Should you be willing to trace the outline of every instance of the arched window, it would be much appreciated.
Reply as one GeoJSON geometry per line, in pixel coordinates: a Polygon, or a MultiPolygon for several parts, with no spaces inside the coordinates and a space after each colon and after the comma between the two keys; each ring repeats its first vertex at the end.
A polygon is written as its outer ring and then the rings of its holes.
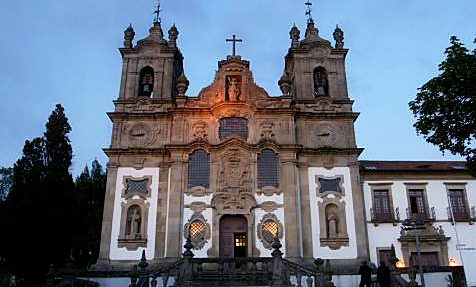
{"type": "Polygon", "coordinates": [[[278,178],[279,174],[279,159],[277,154],[273,150],[269,149],[264,149],[258,156],[257,166],[258,170],[258,189],[266,186],[279,187],[279,182],[278,178]]]}
{"type": "Polygon", "coordinates": [[[127,212],[126,233],[126,238],[129,239],[141,239],[142,237],[142,232],[141,227],[142,219],[141,210],[140,206],[136,205],[133,205],[128,208],[127,212]]]}
{"type": "Polygon", "coordinates": [[[143,68],[140,72],[139,87],[139,96],[147,97],[151,97],[153,91],[154,81],[154,70],[149,66],[143,68]]]}
{"type": "Polygon", "coordinates": [[[231,118],[224,118],[220,120],[219,135],[220,139],[222,140],[226,138],[231,135],[237,135],[244,139],[245,141],[248,137],[248,120],[244,118],[237,118],[233,117],[233,118],[229,117],[231,118]]]}
{"type": "Polygon", "coordinates": [[[198,186],[207,187],[209,186],[210,164],[210,157],[208,153],[204,150],[196,150],[190,155],[189,159],[188,176],[188,187],[191,188],[198,186]]]}
{"type": "Polygon", "coordinates": [[[314,93],[315,97],[324,96],[329,96],[328,81],[328,75],[326,69],[322,67],[317,67],[314,71],[313,75],[314,85],[314,93]]]}

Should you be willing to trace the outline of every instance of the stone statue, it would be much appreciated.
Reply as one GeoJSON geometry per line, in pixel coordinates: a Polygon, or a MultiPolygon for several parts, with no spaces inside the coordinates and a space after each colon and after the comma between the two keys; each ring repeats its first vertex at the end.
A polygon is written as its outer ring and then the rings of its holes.
{"type": "Polygon", "coordinates": [[[294,24],[290,32],[290,39],[292,40],[291,45],[292,48],[296,48],[299,47],[300,31],[294,24]]]}
{"type": "Polygon", "coordinates": [[[133,30],[131,23],[126,30],[124,32],[124,48],[132,48],[132,41],[135,35],[134,28],[133,30]]]}
{"type": "Polygon", "coordinates": [[[176,41],[178,37],[179,33],[174,23],[173,25],[168,32],[169,36],[169,44],[168,42],[169,47],[175,47],[177,46],[176,41]]]}
{"type": "Polygon", "coordinates": [[[140,207],[136,206],[131,206],[128,211],[127,226],[127,235],[129,239],[137,239],[141,238],[141,216],[140,207]]]}
{"type": "Polygon", "coordinates": [[[230,77],[229,80],[230,81],[229,84],[228,92],[229,100],[233,102],[236,102],[240,100],[241,92],[240,83],[239,79],[234,77],[230,77]]]}
{"type": "Polygon", "coordinates": [[[333,238],[337,237],[337,219],[335,215],[334,214],[330,214],[328,217],[328,238],[333,238]]]}
{"type": "Polygon", "coordinates": [[[336,42],[335,47],[335,49],[343,49],[344,45],[344,41],[343,43],[344,37],[344,32],[340,29],[338,25],[336,25],[336,28],[333,34],[333,36],[336,42]]]}
{"type": "Polygon", "coordinates": [[[328,94],[328,83],[327,74],[324,68],[320,67],[314,71],[314,91],[315,97],[323,96],[327,96],[328,94]]]}

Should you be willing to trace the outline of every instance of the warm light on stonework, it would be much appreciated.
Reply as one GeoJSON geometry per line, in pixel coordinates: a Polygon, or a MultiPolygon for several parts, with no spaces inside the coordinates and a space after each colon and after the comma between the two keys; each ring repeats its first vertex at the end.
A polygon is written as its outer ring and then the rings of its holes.
{"type": "Polygon", "coordinates": [[[456,259],[453,258],[449,258],[449,260],[448,265],[452,267],[457,266],[457,262],[456,259]]]}
{"type": "Polygon", "coordinates": [[[396,263],[396,267],[399,268],[404,268],[405,266],[404,262],[402,261],[404,260],[400,260],[396,263]]]}

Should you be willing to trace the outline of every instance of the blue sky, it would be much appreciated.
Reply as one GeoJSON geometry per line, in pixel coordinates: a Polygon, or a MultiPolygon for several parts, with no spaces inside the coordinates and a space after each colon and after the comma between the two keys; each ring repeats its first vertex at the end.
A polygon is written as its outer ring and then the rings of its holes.
{"type": "MultiPolygon", "coordinates": [[[[0,15],[1,34],[0,51],[2,58],[0,72],[0,166],[11,166],[20,157],[24,141],[43,134],[45,121],[57,102],[64,106],[72,128],[71,139],[74,152],[73,174],[78,174],[86,164],[97,158],[105,165],[106,158],[101,150],[110,143],[111,125],[105,113],[113,110],[112,100],[117,98],[121,71],[121,58],[117,48],[122,46],[124,30],[131,22],[136,32],[136,40],[145,37],[153,19],[154,0],[83,0],[77,1],[61,0],[9,1],[2,0],[0,15]]],[[[347,59],[347,76],[350,96],[355,101],[354,110],[362,113],[356,123],[357,144],[366,149],[360,159],[393,160],[440,160],[461,159],[450,155],[442,156],[438,149],[417,136],[412,126],[413,118],[408,108],[408,102],[413,99],[419,87],[437,73],[437,66],[442,60],[451,35],[457,35],[471,50],[476,32],[476,1],[472,0],[383,0],[350,0],[314,1],[313,15],[322,37],[331,40],[335,25],[339,24],[345,32],[345,47],[350,49],[347,59]]],[[[242,57],[250,61],[255,81],[272,95],[280,94],[277,83],[284,66],[284,57],[290,44],[289,31],[294,22],[299,27],[303,36],[305,30],[304,1],[274,0],[162,0],[162,21],[165,32],[174,22],[180,32],[178,45],[185,57],[185,72],[191,83],[187,94],[195,95],[213,80],[218,60],[225,58],[231,50],[224,40],[234,34],[245,40],[237,48],[242,57]]]]}

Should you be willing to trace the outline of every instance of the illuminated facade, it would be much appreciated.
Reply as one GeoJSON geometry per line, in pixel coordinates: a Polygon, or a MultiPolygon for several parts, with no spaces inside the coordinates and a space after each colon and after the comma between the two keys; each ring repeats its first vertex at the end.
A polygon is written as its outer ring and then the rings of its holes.
{"type": "MultiPolygon", "coordinates": [[[[338,26],[334,32],[334,44],[320,37],[311,17],[302,40],[298,28],[294,26],[290,32],[291,43],[285,59],[285,70],[278,82],[283,95],[272,97],[254,82],[249,62],[236,55],[232,55],[219,62],[215,79],[196,96],[185,95],[189,84],[183,66],[183,57],[177,46],[178,31],[174,25],[165,40],[160,21],[155,22],[148,37],[133,44],[134,32],[131,26],[125,31],[124,46],[121,50],[123,65],[119,96],[114,102],[115,110],[108,114],[113,124],[111,144],[106,150],[109,160],[100,257],[95,268],[99,270],[121,269],[126,270],[141,257],[142,250],[153,265],[182,257],[186,238],[191,237],[195,258],[271,257],[273,239],[277,236],[283,245],[281,249],[286,259],[311,265],[315,258],[329,259],[333,266],[352,273],[364,259],[375,263],[389,260],[391,245],[395,246],[400,267],[415,264],[415,235],[400,230],[403,219],[422,219],[425,224],[422,243],[426,265],[440,265],[458,264],[463,258],[459,252],[462,246],[474,244],[474,212],[476,181],[465,173],[464,163],[358,161],[362,149],[356,146],[354,124],[358,116],[352,109],[353,101],[349,98],[346,79],[345,60],[348,51],[344,46],[342,31],[338,26]],[[461,229],[461,242],[456,242],[457,227],[461,229]]],[[[358,281],[358,276],[336,277],[343,285],[358,281]]]]}

